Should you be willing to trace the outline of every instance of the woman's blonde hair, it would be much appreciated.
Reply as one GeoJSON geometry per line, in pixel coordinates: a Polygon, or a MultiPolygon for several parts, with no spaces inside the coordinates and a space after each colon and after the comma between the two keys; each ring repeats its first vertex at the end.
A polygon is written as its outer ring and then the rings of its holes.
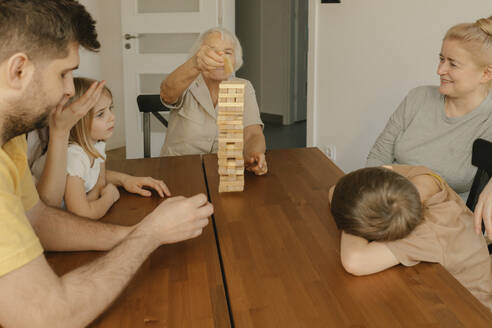
{"type": "MultiPolygon", "coordinates": [[[[75,124],[70,131],[69,143],[75,143],[81,146],[85,152],[95,158],[104,158],[97,150],[90,140],[90,132],[94,115],[94,108],[91,108],[88,113],[75,124]]],[[[75,77],[74,80],[75,94],[69,101],[67,105],[75,101],[81,97],[90,87],[96,80],[80,77],[75,77]]],[[[112,97],[111,91],[105,85],[104,90],[112,97]]]]}
{"type": "MultiPolygon", "coordinates": [[[[453,26],[447,32],[443,40],[454,40],[461,41],[466,49],[472,54],[476,64],[481,67],[484,67],[492,65],[492,16],[486,18],[482,18],[473,23],[464,23],[453,26]]],[[[492,80],[489,83],[489,88],[492,88],[492,80]]]]}

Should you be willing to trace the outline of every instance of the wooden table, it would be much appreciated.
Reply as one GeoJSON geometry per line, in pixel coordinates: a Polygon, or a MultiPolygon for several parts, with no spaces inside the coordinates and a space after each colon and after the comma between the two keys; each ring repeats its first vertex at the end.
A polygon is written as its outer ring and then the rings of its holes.
{"type": "MultiPolygon", "coordinates": [[[[230,322],[212,222],[211,222],[200,237],[177,244],[162,246],[155,251],[142,266],[135,277],[113,305],[94,322],[90,327],[230,327],[230,322]]],[[[164,180],[174,195],[190,196],[199,193],[207,193],[200,156],[183,156],[179,157],[121,161],[108,163],[108,168],[122,172],[143,176],[150,175],[164,180]]],[[[125,225],[136,224],[162,201],[159,197],[146,198],[129,194],[121,190],[121,198],[101,221],[125,225]]],[[[47,257],[49,262],[58,274],[62,274],[94,259],[103,254],[102,252],[79,252],[77,253],[49,253],[47,257]]]]}
{"type": "MultiPolygon", "coordinates": [[[[116,302],[93,323],[92,327],[386,327],[492,327],[492,314],[448,273],[442,266],[434,264],[422,264],[409,268],[398,266],[377,274],[364,277],[355,277],[345,272],[340,263],[339,245],[340,235],[329,212],[328,189],[344,174],[317,149],[293,149],[268,152],[269,173],[265,176],[246,175],[244,192],[218,194],[217,156],[209,154],[203,158],[209,195],[214,204],[216,235],[211,223],[198,238],[178,244],[161,247],[152,254],[116,302]]],[[[179,157],[123,161],[108,163],[109,168],[137,175],[150,175],[164,179],[175,195],[181,194],[187,196],[207,191],[200,156],[179,157]]],[[[128,225],[138,222],[160,202],[159,197],[145,198],[122,192],[121,198],[102,221],[128,225]]],[[[50,253],[47,258],[58,274],[62,274],[100,256],[102,252],[79,252],[75,253],[50,253]]]]}
{"type": "Polygon", "coordinates": [[[248,173],[245,178],[245,191],[241,193],[218,193],[217,157],[213,155],[204,156],[204,162],[209,193],[215,208],[214,215],[233,323],[237,327],[492,327],[492,314],[446,271],[442,266],[434,264],[422,264],[409,268],[398,266],[377,274],[363,277],[355,277],[345,272],[340,263],[340,234],[329,212],[328,189],[344,174],[317,149],[294,149],[268,152],[269,174],[258,178],[248,173]]]}

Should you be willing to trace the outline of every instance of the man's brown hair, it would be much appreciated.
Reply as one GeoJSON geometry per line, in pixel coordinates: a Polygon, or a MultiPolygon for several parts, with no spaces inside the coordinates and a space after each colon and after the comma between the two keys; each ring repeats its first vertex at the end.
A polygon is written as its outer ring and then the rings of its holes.
{"type": "Polygon", "coordinates": [[[39,58],[65,58],[68,54],[68,45],[72,42],[77,42],[86,49],[96,51],[100,48],[95,27],[95,22],[86,10],[84,6],[73,0],[0,0],[0,63],[14,54],[19,52],[26,53],[30,60],[35,60],[39,58]]]}
{"type": "Polygon", "coordinates": [[[357,170],[346,175],[336,184],[331,204],[331,211],[338,228],[350,234],[362,237],[370,241],[389,241],[405,238],[422,221],[423,215],[422,203],[416,187],[406,178],[392,170],[380,167],[371,167],[357,170]]]}

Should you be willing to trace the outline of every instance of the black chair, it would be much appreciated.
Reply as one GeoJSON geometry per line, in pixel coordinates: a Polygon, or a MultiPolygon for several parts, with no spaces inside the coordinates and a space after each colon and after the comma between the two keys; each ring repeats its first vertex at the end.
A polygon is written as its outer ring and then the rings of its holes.
{"type": "Polygon", "coordinates": [[[170,109],[163,105],[160,98],[160,95],[156,94],[152,94],[148,95],[139,95],[137,98],[137,102],[139,111],[143,113],[143,120],[144,142],[144,157],[150,157],[150,113],[155,117],[167,128],[168,122],[159,112],[171,111],[170,109]]]}
{"type": "MultiPolygon", "coordinates": [[[[473,144],[472,153],[472,164],[478,168],[475,176],[472,185],[466,204],[473,212],[476,205],[480,194],[489,181],[492,176],[492,143],[483,139],[476,139],[473,144]]],[[[489,247],[489,253],[492,253],[492,243],[489,247]]],[[[482,231],[485,231],[485,227],[482,222],[482,231]]]]}

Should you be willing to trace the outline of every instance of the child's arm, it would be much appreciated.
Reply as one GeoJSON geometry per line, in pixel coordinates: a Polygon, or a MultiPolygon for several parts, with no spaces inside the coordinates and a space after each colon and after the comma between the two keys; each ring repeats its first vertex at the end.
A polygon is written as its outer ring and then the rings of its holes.
{"type": "Polygon", "coordinates": [[[59,172],[66,172],[67,154],[67,149],[70,130],[80,118],[82,118],[98,101],[103,89],[105,82],[94,82],[85,94],[68,106],[64,107],[69,98],[64,97],[50,116],[49,127],[49,142],[45,165],[37,185],[37,189],[41,199],[48,205],[55,207],[61,207],[66,184],[66,175],[59,172]]]}
{"type": "Polygon", "coordinates": [[[108,184],[101,190],[100,197],[94,200],[89,200],[88,195],[85,193],[84,182],[80,177],[74,176],[68,176],[65,193],[65,203],[68,210],[73,213],[82,216],[92,219],[100,219],[108,210],[119,198],[119,193],[116,187],[112,184],[108,184]]]}
{"type": "Polygon", "coordinates": [[[161,180],[157,180],[150,177],[137,177],[122,173],[110,170],[106,170],[106,181],[115,185],[124,187],[125,190],[132,193],[136,193],[147,197],[151,196],[151,192],[142,188],[144,187],[148,187],[152,188],[158,192],[161,197],[168,196],[172,196],[168,188],[165,183],[161,180]]]}
{"type": "Polygon", "coordinates": [[[419,193],[422,202],[426,201],[441,190],[436,178],[432,176],[428,175],[418,175],[409,179],[415,186],[419,193]]]}
{"type": "Polygon", "coordinates": [[[341,243],[341,261],[345,270],[350,273],[357,276],[366,275],[382,271],[400,263],[385,244],[377,242],[368,242],[366,239],[346,233],[342,230],[341,243]]]}

